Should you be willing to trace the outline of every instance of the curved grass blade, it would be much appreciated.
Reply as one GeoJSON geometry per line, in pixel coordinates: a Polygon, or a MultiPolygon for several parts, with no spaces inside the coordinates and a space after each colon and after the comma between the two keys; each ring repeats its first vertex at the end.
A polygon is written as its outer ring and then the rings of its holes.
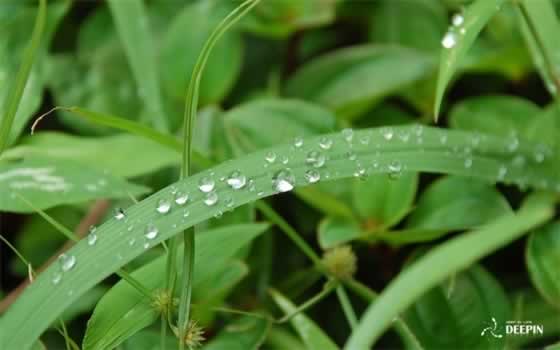
{"type": "Polygon", "coordinates": [[[505,0],[476,0],[473,4],[468,7],[464,15],[464,21],[459,27],[452,26],[443,38],[442,43],[443,46],[437,83],[434,110],[434,117],[437,122],[444,93],[449,82],[469,49],[483,28],[494,14],[500,9],[505,0]]]}
{"type": "Polygon", "coordinates": [[[138,87],[142,92],[142,96],[145,100],[146,106],[152,117],[152,123],[156,129],[164,131],[169,129],[161,98],[158,71],[156,66],[155,51],[152,44],[152,38],[148,24],[148,18],[143,0],[109,0],[108,4],[115,21],[116,27],[121,39],[138,87]]]}
{"type": "Polygon", "coordinates": [[[293,145],[282,145],[262,150],[222,164],[175,183],[125,210],[122,219],[113,218],[97,228],[98,241],[92,247],[82,240],[66,253],[76,257],[76,263],[71,270],[65,273],[61,281],[54,285],[51,280],[59,271],[59,266],[51,266],[35,280],[5,314],[1,326],[10,336],[0,348],[27,349],[62,311],[89,289],[118,269],[151,247],[195,225],[223,212],[291,188],[310,185],[310,172],[318,172],[322,180],[333,180],[371,173],[391,173],[393,177],[396,171],[418,171],[439,172],[476,177],[482,180],[516,182],[547,189],[560,183],[558,174],[553,169],[556,160],[550,155],[535,159],[535,145],[520,141],[514,153],[508,147],[510,140],[487,135],[418,126],[395,127],[355,131],[351,140],[338,133],[304,139],[304,144],[296,150],[293,145]],[[322,168],[315,168],[306,161],[309,151],[321,151],[319,143],[325,136],[334,142],[326,153],[329,159],[322,168]],[[240,171],[247,184],[236,190],[220,180],[230,177],[234,171],[240,171]],[[264,167],[265,157],[268,152],[287,156],[287,165],[279,161],[264,167]],[[208,183],[206,179],[214,180],[214,191],[202,192],[198,186],[208,183]],[[165,215],[155,209],[162,203],[171,203],[172,207],[165,215]],[[175,204],[179,194],[189,194],[188,203],[175,204]],[[524,157],[526,166],[518,167],[512,164],[513,159],[524,157]],[[369,135],[370,143],[365,145],[358,140],[369,135]],[[127,242],[133,238],[139,243],[132,246],[127,242]],[[407,133],[410,138],[393,137],[407,133]],[[470,149],[466,157],[461,150],[470,149]],[[473,148],[474,137],[478,140],[473,148]],[[500,171],[507,166],[507,172],[500,171]]]}
{"type": "Polygon", "coordinates": [[[483,228],[460,236],[445,243],[433,249],[407,269],[400,273],[380,295],[378,299],[368,307],[361,319],[358,327],[345,345],[345,349],[370,349],[374,343],[392,323],[394,318],[407,309],[415,300],[441,281],[446,277],[463,269],[479,259],[520,237],[529,230],[541,224],[553,216],[553,196],[537,195],[514,215],[505,215],[497,219],[483,228]]]}
{"type": "Polygon", "coordinates": [[[40,0],[38,12],[30,43],[26,49],[23,57],[21,66],[17,74],[15,86],[9,91],[9,95],[6,100],[8,104],[5,115],[1,116],[0,129],[0,154],[4,151],[7,146],[11,128],[31,70],[33,64],[37,53],[46,23],[46,0],[40,0]]]}

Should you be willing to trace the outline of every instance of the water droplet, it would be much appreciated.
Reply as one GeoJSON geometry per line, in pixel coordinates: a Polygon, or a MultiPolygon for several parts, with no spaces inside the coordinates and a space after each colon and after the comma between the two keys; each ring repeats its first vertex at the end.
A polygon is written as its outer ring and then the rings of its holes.
{"type": "Polygon", "coordinates": [[[506,166],[505,165],[501,165],[498,171],[498,175],[497,177],[498,181],[503,181],[505,177],[506,176],[508,171],[506,166]]]}
{"type": "Polygon", "coordinates": [[[466,29],[465,27],[461,27],[459,30],[459,33],[462,35],[466,34],[466,29]]]}
{"type": "Polygon", "coordinates": [[[276,158],[276,154],[274,152],[270,151],[265,154],[265,160],[269,163],[271,164],[275,162],[276,158]]]}
{"type": "Polygon", "coordinates": [[[319,181],[320,179],[320,174],[317,170],[311,169],[312,170],[307,170],[305,174],[305,177],[308,183],[315,183],[319,181]]]}
{"type": "Polygon", "coordinates": [[[441,42],[442,46],[447,49],[449,49],[453,48],[456,44],[457,40],[456,35],[453,31],[448,31],[444,36],[441,42]]]}
{"type": "Polygon", "coordinates": [[[510,152],[513,152],[517,150],[519,146],[519,140],[517,137],[513,137],[508,144],[508,146],[507,147],[510,152]]]}
{"type": "Polygon", "coordinates": [[[346,141],[350,143],[352,141],[354,132],[353,133],[353,129],[349,128],[346,128],[342,130],[342,135],[346,141]]]}
{"type": "Polygon", "coordinates": [[[325,163],[326,159],[325,155],[320,152],[316,151],[310,151],[307,155],[306,160],[306,164],[310,166],[312,166],[316,168],[321,168],[325,163]]]}
{"type": "Polygon", "coordinates": [[[390,162],[388,166],[389,176],[391,179],[395,179],[399,177],[401,175],[402,169],[402,164],[398,161],[395,160],[395,161],[390,162]]]}
{"type": "Polygon", "coordinates": [[[321,137],[319,141],[319,146],[324,150],[329,150],[332,146],[333,142],[330,138],[326,137],[321,137]]]}
{"type": "Polygon", "coordinates": [[[469,158],[466,158],[464,162],[464,166],[465,168],[469,168],[471,167],[473,162],[472,158],[468,157],[469,158]]]}
{"type": "Polygon", "coordinates": [[[136,239],[132,238],[128,241],[129,246],[133,246],[135,244],[135,240],[136,239]]]}
{"type": "Polygon", "coordinates": [[[289,163],[289,159],[287,155],[286,157],[285,155],[281,157],[281,160],[282,164],[286,165],[287,164],[289,163]]]}
{"type": "Polygon", "coordinates": [[[60,283],[62,279],[62,274],[59,272],[55,272],[52,277],[51,281],[53,285],[56,285],[60,283]]]}
{"type": "Polygon", "coordinates": [[[392,128],[385,128],[381,131],[384,138],[389,141],[390,140],[393,138],[393,133],[394,135],[392,128]]]}
{"type": "Polygon", "coordinates": [[[452,16],[452,20],[451,21],[453,26],[457,27],[461,26],[464,22],[464,18],[462,14],[458,13],[457,13],[452,16]]]}
{"type": "Polygon", "coordinates": [[[353,161],[357,159],[357,157],[356,153],[352,152],[353,151],[348,151],[346,154],[346,155],[348,159],[353,161]]]}
{"type": "Polygon", "coordinates": [[[205,176],[206,177],[202,177],[199,181],[199,190],[205,193],[207,193],[213,191],[215,187],[215,181],[211,177],[205,176]]]}
{"type": "Polygon", "coordinates": [[[223,214],[223,212],[222,211],[218,211],[214,214],[214,218],[217,219],[221,218],[223,214]]]}
{"type": "Polygon", "coordinates": [[[362,178],[365,177],[366,173],[366,169],[360,164],[359,163],[356,165],[356,169],[353,175],[358,178],[362,178]]]}
{"type": "Polygon", "coordinates": [[[408,132],[406,131],[402,131],[399,135],[399,139],[406,143],[407,142],[408,142],[410,136],[408,132]]]}
{"type": "Polygon", "coordinates": [[[225,205],[227,208],[231,208],[233,207],[235,203],[233,198],[231,197],[229,197],[224,200],[225,205]]]}
{"type": "Polygon", "coordinates": [[[189,195],[190,194],[179,191],[175,193],[175,202],[176,204],[181,206],[186,204],[188,202],[189,198],[189,195]]]}
{"type": "Polygon", "coordinates": [[[171,208],[171,203],[169,200],[165,199],[160,199],[157,204],[156,211],[161,214],[168,214],[171,208]]]}
{"type": "Polygon", "coordinates": [[[145,242],[143,246],[144,249],[148,249],[150,246],[149,242],[145,242]]]}
{"type": "Polygon", "coordinates": [[[157,236],[159,232],[159,231],[156,226],[155,226],[152,224],[148,224],[146,227],[144,236],[148,239],[151,240],[155,239],[157,236]]]}
{"type": "Polygon", "coordinates": [[[303,138],[299,137],[296,137],[294,140],[294,145],[297,149],[298,148],[302,147],[304,142],[303,138]]]}
{"type": "Polygon", "coordinates": [[[517,155],[512,161],[513,165],[516,167],[520,168],[524,166],[525,166],[526,161],[524,156],[520,155],[517,155]]]}
{"type": "Polygon", "coordinates": [[[122,208],[116,208],[114,211],[114,218],[118,220],[121,220],[125,218],[127,216],[122,208]]]}
{"type": "Polygon", "coordinates": [[[368,134],[361,136],[360,139],[360,143],[363,145],[368,145],[370,141],[370,135],[366,135],[368,134]]]}
{"type": "Polygon", "coordinates": [[[183,213],[183,217],[185,218],[189,217],[190,213],[188,210],[185,210],[183,213]]]}
{"type": "Polygon", "coordinates": [[[70,270],[74,267],[76,263],[76,257],[72,255],[62,254],[58,257],[58,261],[62,271],[66,272],[70,270]]]}
{"type": "Polygon", "coordinates": [[[208,206],[212,206],[216,204],[218,201],[218,194],[214,191],[207,193],[204,199],[204,203],[208,206]]]}
{"type": "Polygon", "coordinates": [[[235,170],[230,174],[226,180],[226,182],[232,189],[237,190],[242,189],[246,184],[247,180],[246,176],[242,174],[239,170],[235,170]]]}
{"type": "Polygon", "coordinates": [[[295,177],[290,169],[284,169],[279,171],[274,175],[273,180],[273,190],[280,192],[286,192],[290,191],[294,188],[295,182],[295,177]]]}
{"type": "Polygon", "coordinates": [[[91,226],[89,229],[89,233],[87,237],[87,241],[88,245],[93,246],[97,241],[97,237],[96,230],[95,226],[91,226]]]}

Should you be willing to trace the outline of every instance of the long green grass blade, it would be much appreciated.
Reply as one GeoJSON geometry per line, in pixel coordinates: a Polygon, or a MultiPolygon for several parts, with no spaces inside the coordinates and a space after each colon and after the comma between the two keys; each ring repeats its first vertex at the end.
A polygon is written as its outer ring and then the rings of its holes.
{"type": "Polygon", "coordinates": [[[10,132],[21,99],[32,67],[35,60],[40,43],[44,30],[46,22],[46,0],[40,0],[38,12],[30,43],[24,53],[21,66],[16,77],[15,86],[9,92],[6,102],[8,105],[5,115],[1,116],[0,129],[0,154],[4,151],[8,144],[10,132]]]}
{"type": "Polygon", "coordinates": [[[443,47],[440,61],[440,65],[437,83],[434,110],[434,117],[437,122],[445,90],[453,75],[456,71],[470,48],[484,27],[490,19],[501,7],[505,0],[476,0],[473,4],[468,7],[464,15],[464,19],[460,25],[451,27],[442,40],[443,47]]]}
{"type": "Polygon", "coordinates": [[[350,140],[346,131],[343,135],[338,133],[304,139],[304,144],[295,150],[292,144],[280,145],[259,151],[219,165],[171,185],[125,210],[124,218],[112,218],[97,228],[98,241],[92,247],[82,240],[67,252],[76,258],[76,265],[65,273],[60,283],[53,285],[52,277],[59,272],[59,266],[52,266],[39,276],[10,308],[1,321],[1,327],[10,336],[0,348],[4,349],[27,349],[66,307],[103,279],[145,251],[144,245],[151,247],[192,226],[233,208],[288,190],[293,186],[297,187],[309,185],[319,177],[324,181],[366,175],[370,173],[387,173],[397,177],[400,172],[419,171],[438,172],[476,177],[482,180],[516,182],[541,188],[557,188],[560,183],[553,156],[547,153],[542,159],[538,146],[520,141],[513,152],[509,148],[511,140],[497,137],[458,131],[447,131],[417,125],[354,131],[350,140]],[[310,151],[324,152],[328,159],[323,167],[317,168],[305,161],[310,151]],[[231,177],[233,171],[240,171],[247,184],[236,190],[219,179],[231,177]],[[265,155],[270,152],[287,157],[287,164],[277,161],[265,167],[265,155]],[[203,178],[215,180],[215,190],[203,193],[199,188],[203,178]],[[161,214],[156,209],[162,200],[172,202],[173,206],[167,214],[161,214]],[[324,136],[332,141],[331,149],[324,151],[319,145],[324,136]],[[179,194],[189,194],[189,201],[182,205],[174,203],[179,194]],[[525,159],[525,166],[517,167],[515,159],[525,159]],[[359,141],[368,137],[370,142],[366,144],[359,141]],[[135,239],[137,244],[129,246],[130,239],[135,239]]]}
{"type": "Polygon", "coordinates": [[[141,92],[140,95],[145,100],[145,104],[150,113],[154,127],[159,130],[164,131],[169,129],[168,121],[165,114],[161,97],[159,80],[154,47],[148,21],[144,0],[109,0],[108,4],[115,21],[116,27],[125,49],[125,52],[131,67],[137,86],[141,92]]]}
{"type": "Polygon", "coordinates": [[[477,260],[520,237],[529,230],[541,224],[553,216],[553,201],[551,196],[544,196],[535,198],[515,215],[505,215],[497,219],[483,228],[460,236],[447,242],[432,250],[396,277],[393,281],[368,308],[362,317],[359,325],[346,344],[345,349],[357,350],[362,349],[370,349],[374,343],[392,323],[394,319],[424,293],[448,276],[465,268],[477,260]]]}

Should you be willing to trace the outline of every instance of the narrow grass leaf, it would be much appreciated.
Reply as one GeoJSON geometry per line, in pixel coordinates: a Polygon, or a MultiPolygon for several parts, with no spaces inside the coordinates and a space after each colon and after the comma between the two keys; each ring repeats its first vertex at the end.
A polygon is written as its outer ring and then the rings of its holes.
{"type": "MultiPolygon", "coordinates": [[[[417,125],[353,131],[354,138],[349,142],[345,134],[336,133],[304,139],[303,145],[297,150],[293,150],[293,144],[281,145],[255,152],[217,166],[170,185],[120,213],[97,228],[97,243],[92,247],[83,239],[67,252],[77,258],[72,270],[65,273],[60,283],[53,285],[52,279],[59,271],[59,266],[52,266],[46,270],[31,284],[6,313],[1,325],[10,336],[3,348],[28,348],[62,311],[89,289],[118,269],[153,246],[196,224],[235,208],[262,198],[311,184],[309,171],[319,171],[320,181],[325,181],[353,177],[364,168],[364,174],[381,173],[394,173],[395,165],[400,165],[403,171],[424,171],[471,176],[487,181],[510,181],[547,189],[555,188],[559,182],[554,155],[535,159],[535,145],[521,141],[513,153],[508,148],[509,140],[488,135],[481,136],[476,147],[472,148],[473,133],[439,129],[417,125]],[[332,147],[325,152],[329,159],[320,169],[306,162],[308,152],[320,150],[319,142],[325,137],[333,141],[332,147]],[[287,163],[280,162],[264,167],[265,157],[270,151],[286,157],[287,163]],[[528,166],[520,167],[511,166],[512,159],[520,156],[525,158],[528,166]],[[413,133],[414,137],[404,140],[392,136],[404,133],[413,133]],[[453,150],[466,148],[472,149],[467,157],[453,150]],[[357,140],[369,134],[372,141],[366,145],[357,140]],[[509,165],[507,173],[500,177],[500,168],[505,164],[509,165]],[[189,195],[188,200],[177,197],[179,193],[189,195]],[[130,239],[136,239],[137,244],[129,246],[130,239]],[[348,158],[349,149],[357,156],[348,158]]],[[[512,226],[527,215],[523,215],[520,219],[512,219],[512,226]]],[[[495,240],[502,235],[490,235],[495,240]]],[[[525,227],[519,223],[519,230],[525,227]]]]}
{"type": "Polygon", "coordinates": [[[157,130],[164,131],[169,129],[168,121],[164,110],[160,92],[160,87],[154,47],[148,21],[144,0],[109,0],[108,4],[116,24],[117,31],[121,39],[138,88],[152,119],[152,123],[157,130]]]}
{"type": "Polygon", "coordinates": [[[268,332],[270,328],[270,321],[249,316],[245,316],[226,325],[224,329],[216,335],[217,336],[201,348],[204,350],[221,350],[225,349],[232,350],[255,350],[260,349],[262,344],[266,338],[268,332]]]}
{"type": "Polygon", "coordinates": [[[529,198],[528,203],[514,215],[504,215],[480,229],[453,239],[433,249],[396,277],[380,295],[377,300],[368,307],[362,317],[358,326],[346,344],[344,349],[361,350],[370,349],[376,341],[391,324],[396,316],[403,312],[419,297],[447,277],[467,267],[477,260],[520,237],[529,230],[541,224],[553,216],[553,197],[543,195],[537,195],[529,198]]]}
{"type": "Polygon", "coordinates": [[[40,0],[39,5],[38,12],[29,46],[26,49],[23,57],[22,62],[16,77],[15,86],[10,88],[8,96],[6,100],[7,106],[5,114],[1,116],[0,129],[0,154],[4,151],[7,146],[13,122],[17,112],[32,67],[36,57],[46,23],[47,0],[40,0]]]}
{"type": "Polygon", "coordinates": [[[505,0],[477,0],[468,6],[464,14],[462,24],[450,27],[448,31],[442,39],[442,50],[436,91],[436,95],[434,109],[434,117],[437,122],[439,115],[440,109],[445,91],[453,75],[456,71],[470,48],[484,27],[495,13],[500,9],[505,0]]]}

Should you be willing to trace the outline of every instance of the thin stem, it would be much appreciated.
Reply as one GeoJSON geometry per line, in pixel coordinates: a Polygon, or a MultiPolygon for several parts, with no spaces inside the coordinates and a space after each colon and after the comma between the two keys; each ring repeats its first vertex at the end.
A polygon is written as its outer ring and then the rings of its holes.
{"type": "Polygon", "coordinates": [[[25,265],[30,266],[32,265],[30,263],[7,239],[0,234],[0,240],[2,240],[16,255],[25,265]]]}
{"type": "Polygon", "coordinates": [[[167,327],[167,321],[164,315],[162,313],[161,318],[160,338],[160,346],[161,350],[165,350],[166,348],[167,327]]]}
{"type": "Polygon", "coordinates": [[[284,316],[276,321],[276,323],[280,324],[284,323],[288,321],[293,317],[300,313],[305,311],[311,307],[315,305],[322,300],[332,292],[338,285],[338,281],[333,280],[329,280],[325,285],[322,291],[302,304],[298,307],[292,312],[284,316]]]}
{"type": "Polygon", "coordinates": [[[341,305],[346,318],[350,326],[351,330],[355,329],[358,323],[358,320],[354,310],[348,297],[343,285],[339,285],[336,289],[336,293],[339,301],[341,305]]]}
{"type": "Polygon", "coordinates": [[[129,273],[122,269],[120,269],[116,271],[117,275],[127,282],[138,291],[145,296],[151,299],[153,298],[153,296],[152,292],[143,285],[137,280],[129,274],[129,273]]]}
{"type": "Polygon", "coordinates": [[[184,264],[183,275],[183,288],[181,294],[179,308],[179,320],[178,324],[179,332],[179,338],[180,350],[184,349],[184,341],[189,320],[190,312],[190,306],[192,294],[192,285],[194,265],[195,244],[194,235],[194,229],[188,229],[184,234],[184,253],[183,260],[184,264]]]}

